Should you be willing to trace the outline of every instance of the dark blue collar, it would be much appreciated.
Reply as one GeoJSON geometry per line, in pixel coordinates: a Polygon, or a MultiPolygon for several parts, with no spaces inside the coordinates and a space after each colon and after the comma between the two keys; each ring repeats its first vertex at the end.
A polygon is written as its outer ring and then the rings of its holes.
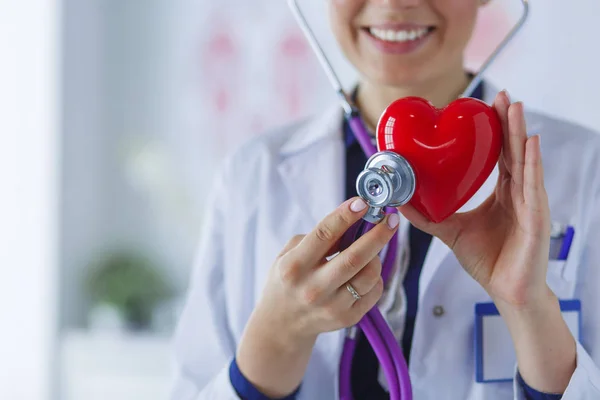
{"type": "MultiPolygon", "coordinates": [[[[343,129],[346,148],[350,147],[357,142],[355,137],[347,122],[348,121],[344,121],[344,125],[343,129]]],[[[478,99],[483,100],[484,93],[483,82],[480,82],[475,89],[470,97],[478,99]]],[[[354,99],[356,92],[356,90],[353,95],[354,99]]],[[[373,137],[373,141],[375,142],[375,138],[373,137]]]]}

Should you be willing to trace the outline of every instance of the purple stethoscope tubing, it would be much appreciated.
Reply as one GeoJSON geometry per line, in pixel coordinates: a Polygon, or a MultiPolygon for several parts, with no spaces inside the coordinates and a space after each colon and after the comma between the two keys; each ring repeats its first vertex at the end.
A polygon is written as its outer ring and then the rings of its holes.
{"type": "MultiPolygon", "coordinates": [[[[412,392],[408,368],[402,351],[394,335],[376,305],[360,320],[357,327],[350,328],[355,334],[359,334],[358,328],[363,332],[373,349],[379,361],[388,383],[391,400],[412,400],[412,392]]],[[[351,367],[353,355],[356,347],[356,338],[347,336],[344,343],[339,371],[340,380],[339,385],[340,400],[353,400],[351,385],[351,367]]],[[[377,151],[364,124],[359,115],[356,113],[347,117],[349,125],[367,158],[376,153],[377,151]]],[[[382,277],[385,283],[389,280],[398,251],[398,237],[396,232],[389,243],[387,251],[383,261],[382,270],[382,277]]],[[[349,230],[342,241],[344,247],[349,246],[354,241],[371,229],[375,225],[362,220],[359,228],[349,230]]],[[[393,208],[386,208],[387,212],[398,212],[393,208]]]]}

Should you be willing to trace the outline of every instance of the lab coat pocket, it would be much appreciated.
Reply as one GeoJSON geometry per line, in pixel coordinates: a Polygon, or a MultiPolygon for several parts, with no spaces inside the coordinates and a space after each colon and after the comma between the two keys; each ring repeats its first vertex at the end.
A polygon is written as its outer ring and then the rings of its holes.
{"type": "Polygon", "coordinates": [[[547,274],[547,282],[549,286],[560,299],[569,299],[574,296],[574,292],[577,274],[577,269],[579,264],[577,246],[573,246],[574,241],[576,241],[575,229],[573,225],[569,225],[565,223],[553,222],[552,227],[549,258],[547,274]]]}

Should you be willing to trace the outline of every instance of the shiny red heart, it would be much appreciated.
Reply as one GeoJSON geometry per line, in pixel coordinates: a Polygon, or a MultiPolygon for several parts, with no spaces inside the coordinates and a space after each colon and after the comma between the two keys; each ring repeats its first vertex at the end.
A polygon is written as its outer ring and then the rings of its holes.
{"type": "Polygon", "coordinates": [[[498,116],[494,109],[482,101],[472,98],[460,98],[442,109],[437,109],[425,99],[414,97],[408,97],[397,100],[386,109],[380,119],[377,129],[377,138],[379,151],[392,151],[404,157],[413,167],[416,177],[416,190],[410,202],[414,207],[433,222],[441,222],[459,210],[480,188],[492,172],[498,160],[502,146],[502,127],[498,116]]]}

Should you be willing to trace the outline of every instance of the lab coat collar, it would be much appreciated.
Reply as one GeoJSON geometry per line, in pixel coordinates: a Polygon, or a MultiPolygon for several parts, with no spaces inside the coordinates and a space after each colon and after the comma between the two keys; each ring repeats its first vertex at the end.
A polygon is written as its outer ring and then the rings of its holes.
{"type": "Polygon", "coordinates": [[[289,193],[306,216],[309,226],[313,226],[336,208],[344,199],[344,187],[345,173],[344,169],[345,151],[342,132],[343,120],[343,111],[338,104],[329,108],[321,115],[307,122],[291,136],[281,147],[278,169],[281,178],[289,193]]]}
{"type": "Polygon", "coordinates": [[[341,133],[343,118],[343,111],[341,107],[337,104],[327,107],[324,112],[309,120],[304,124],[302,128],[298,130],[292,135],[288,139],[281,147],[280,152],[282,157],[287,157],[311,147],[321,140],[326,140],[335,137],[336,139],[341,138],[341,133]]]}

